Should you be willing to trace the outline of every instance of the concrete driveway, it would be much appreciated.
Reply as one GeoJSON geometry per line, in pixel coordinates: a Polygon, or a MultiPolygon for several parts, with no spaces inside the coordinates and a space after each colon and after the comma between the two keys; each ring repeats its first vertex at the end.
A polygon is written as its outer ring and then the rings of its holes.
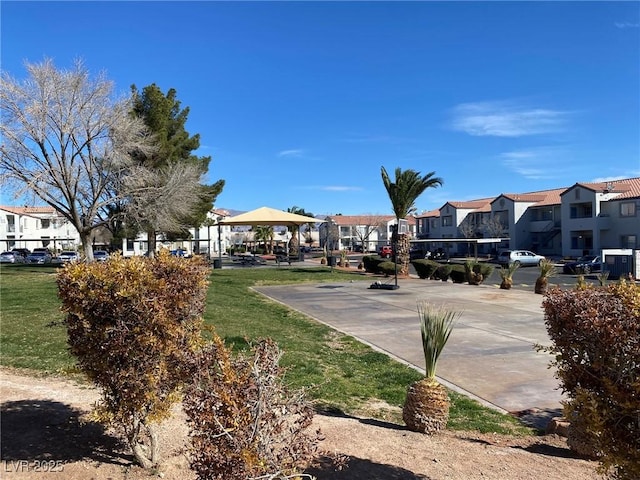
{"type": "Polygon", "coordinates": [[[535,352],[535,344],[550,345],[544,324],[542,305],[543,296],[530,291],[516,290],[501,290],[493,286],[477,286],[411,278],[399,280],[400,289],[394,290],[369,289],[370,281],[349,283],[288,285],[255,287],[256,291],[303,313],[337,330],[350,335],[424,372],[424,362],[416,303],[423,299],[463,312],[438,363],[438,377],[445,385],[502,411],[517,412],[533,409],[558,414],[562,397],[552,369],[548,369],[551,355],[535,352]]]}

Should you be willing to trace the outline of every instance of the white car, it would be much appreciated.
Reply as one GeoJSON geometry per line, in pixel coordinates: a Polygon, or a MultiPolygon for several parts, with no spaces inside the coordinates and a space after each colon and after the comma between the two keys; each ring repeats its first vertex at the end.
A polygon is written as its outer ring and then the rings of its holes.
{"type": "Polygon", "coordinates": [[[522,266],[538,266],[541,262],[545,260],[544,256],[539,255],[527,250],[507,250],[509,251],[504,251],[499,254],[497,261],[500,265],[505,265],[514,264],[522,266]]]}
{"type": "Polygon", "coordinates": [[[93,256],[95,261],[99,262],[103,262],[107,260],[109,257],[109,253],[106,251],[100,250],[98,250],[93,252],[93,256]]]}
{"type": "Polygon", "coordinates": [[[58,256],[58,260],[63,263],[66,263],[79,260],[79,256],[77,252],[73,251],[62,251],[58,256]]]}
{"type": "Polygon", "coordinates": [[[24,263],[25,260],[23,256],[16,252],[11,252],[7,251],[9,252],[4,252],[0,254],[0,263],[24,263]]]}

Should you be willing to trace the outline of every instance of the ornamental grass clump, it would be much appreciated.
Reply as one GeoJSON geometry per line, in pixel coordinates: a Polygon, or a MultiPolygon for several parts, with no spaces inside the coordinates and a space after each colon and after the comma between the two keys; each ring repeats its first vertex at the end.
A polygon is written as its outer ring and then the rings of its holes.
{"type": "Polygon", "coordinates": [[[447,391],[436,379],[436,369],[438,360],[449,338],[456,320],[460,317],[461,313],[449,310],[443,306],[437,307],[427,301],[420,301],[418,305],[418,313],[420,318],[422,343],[425,360],[425,377],[409,386],[403,412],[403,419],[410,430],[428,434],[434,433],[446,427],[449,416],[450,403],[447,391]]]}

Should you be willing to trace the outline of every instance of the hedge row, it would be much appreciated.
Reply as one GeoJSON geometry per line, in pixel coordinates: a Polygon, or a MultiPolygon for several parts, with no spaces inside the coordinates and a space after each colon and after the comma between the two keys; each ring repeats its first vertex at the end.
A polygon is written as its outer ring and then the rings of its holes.
{"type": "Polygon", "coordinates": [[[462,283],[467,282],[476,284],[480,283],[490,276],[494,269],[494,266],[484,263],[468,262],[464,265],[458,264],[443,264],[427,259],[419,259],[411,262],[415,269],[419,278],[446,281],[450,279],[455,283],[462,283]],[[472,279],[472,274],[476,276],[472,279]]]}

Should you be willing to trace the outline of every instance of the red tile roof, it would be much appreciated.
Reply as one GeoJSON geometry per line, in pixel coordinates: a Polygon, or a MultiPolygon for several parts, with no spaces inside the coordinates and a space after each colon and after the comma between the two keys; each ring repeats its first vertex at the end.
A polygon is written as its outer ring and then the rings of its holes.
{"type": "Polygon", "coordinates": [[[434,209],[436,210],[432,210],[424,212],[418,215],[416,215],[416,218],[421,219],[419,218],[439,217],[440,217],[440,210],[438,209],[434,209]]]}
{"type": "Polygon", "coordinates": [[[573,186],[579,186],[597,192],[603,192],[620,193],[615,198],[615,200],[631,198],[640,198],[640,177],[625,179],[601,182],[577,183],[573,186]]]}
{"type": "Polygon", "coordinates": [[[515,202],[520,202],[531,203],[535,206],[559,205],[561,201],[560,195],[566,190],[566,186],[562,188],[524,193],[504,193],[494,199],[494,201],[501,196],[506,198],[515,202]]]}
{"type": "Polygon", "coordinates": [[[57,215],[57,213],[53,207],[47,206],[26,206],[22,207],[8,206],[0,206],[0,210],[2,210],[18,215],[31,215],[40,214],[57,215]]]}

